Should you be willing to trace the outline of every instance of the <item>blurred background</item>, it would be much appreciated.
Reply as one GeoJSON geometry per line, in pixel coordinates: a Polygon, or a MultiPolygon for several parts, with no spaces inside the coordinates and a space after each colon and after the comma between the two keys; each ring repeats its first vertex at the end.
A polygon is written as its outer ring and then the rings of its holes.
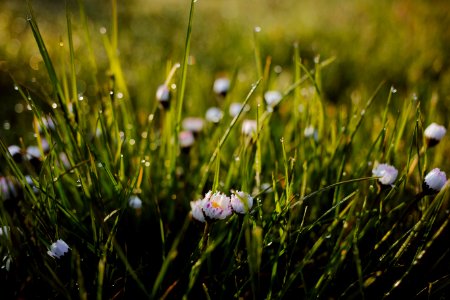
{"type": "MultiPolygon", "coordinates": [[[[293,45],[298,43],[303,63],[311,68],[315,57],[325,60],[336,56],[336,61],[323,72],[323,88],[326,99],[331,103],[345,103],[356,97],[370,94],[382,80],[395,87],[404,99],[414,94],[423,102],[434,97],[440,101],[438,122],[448,124],[450,94],[450,1],[436,1],[402,0],[398,1],[376,0],[351,0],[347,1],[329,0],[218,0],[212,1],[198,0],[195,13],[191,51],[193,67],[192,76],[203,84],[197,88],[199,96],[209,97],[213,80],[221,73],[232,74],[237,68],[252,81],[256,78],[254,54],[254,28],[259,26],[258,40],[263,61],[269,55],[272,59],[272,67],[278,70],[279,78],[274,81],[273,88],[283,88],[291,82],[293,45]]],[[[190,4],[189,0],[172,0],[156,1],[131,0],[118,2],[118,50],[134,106],[143,106],[143,112],[149,112],[145,104],[154,101],[155,89],[165,78],[167,66],[182,60],[190,4]]],[[[0,4],[0,65],[1,133],[15,139],[20,132],[20,120],[26,120],[28,112],[20,96],[14,89],[13,79],[43,98],[51,90],[45,68],[27,21],[27,1],[3,0],[0,4]]],[[[77,1],[31,0],[38,24],[56,68],[60,71],[62,67],[68,68],[66,4],[72,20],[79,92],[88,97],[94,97],[94,89],[89,80],[92,69],[77,1]]],[[[94,50],[99,83],[107,82],[108,60],[103,44],[103,36],[111,33],[111,1],[89,0],[84,3],[92,46],[94,50]]]]}

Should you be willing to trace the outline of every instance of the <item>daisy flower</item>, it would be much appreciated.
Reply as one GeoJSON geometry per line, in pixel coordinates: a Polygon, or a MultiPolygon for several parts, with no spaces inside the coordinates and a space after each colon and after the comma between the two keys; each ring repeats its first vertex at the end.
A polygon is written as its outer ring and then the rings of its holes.
{"type": "Polygon", "coordinates": [[[442,171],[438,168],[436,168],[432,170],[425,176],[423,186],[424,191],[425,191],[429,194],[436,193],[440,191],[444,186],[447,180],[445,172],[442,171]]]}
{"type": "Polygon", "coordinates": [[[133,195],[129,197],[128,203],[130,207],[136,209],[140,209],[142,206],[142,200],[138,197],[139,196],[133,195]]]}
{"type": "Polygon", "coordinates": [[[253,197],[246,193],[241,191],[234,191],[231,196],[231,205],[234,212],[242,214],[249,212],[253,205],[253,197]]]}
{"type": "Polygon", "coordinates": [[[213,91],[217,94],[222,96],[225,97],[229,90],[230,86],[230,81],[228,78],[222,77],[216,79],[213,85],[213,91]]]}
{"type": "Polygon", "coordinates": [[[59,258],[65,255],[69,250],[70,249],[68,245],[62,239],[58,239],[56,242],[51,245],[49,251],[47,251],[47,254],[52,257],[55,258],[59,258]]]}
{"type": "Polygon", "coordinates": [[[217,107],[211,107],[206,111],[206,115],[205,118],[210,122],[215,123],[219,123],[223,116],[223,114],[222,110],[217,107]]]}
{"type": "Polygon", "coordinates": [[[373,176],[381,177],[378,179],[381,184],[386,185],[392,185],[393,183],[396,179],[398,175],[398,170],[394,167],[390,165],[386,164],[378,164],[372,171],[373,176]]]}
{"type": "Polygon", "coordinates": [[[248,120],[244,120],[242,124],[242,133],[245,135],[250,136],[255,133],[257,132],[257,124],[256,120],[250,120],[246,119],[248,120]]]}
{"type": "Polygon", "coordinates": [[[156,94],[156,98],[157,100],[161,105],[164,109],[168,109],[170,105],[171,95],[170,89],[169,88],[166,84],[161,84],[157,89],[156,94]]]}
{"type": "Polygon", "coordinates": [[[446,129],[444,126],[436,124],[437,123],[432,123],[425,129],[424,134],[426,138],[428,146],[431,147],[437,145],[446,133],[446,129]]]}

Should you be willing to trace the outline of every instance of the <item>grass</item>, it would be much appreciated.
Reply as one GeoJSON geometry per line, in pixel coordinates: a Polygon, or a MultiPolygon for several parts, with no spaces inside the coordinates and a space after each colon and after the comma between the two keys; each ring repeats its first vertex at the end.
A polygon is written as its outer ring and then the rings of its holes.
{"type": "Polygon", "coordinates": [[[5,298],[81,298],[244,299],[317,298],[435,298],[448,296],[450,281],[448,241],[449,233],[448,184],[437,193],[420,197],[425,174],[436,166],[447,172],[449,165],[445,158],[449,148],[448,136],[434,147],[428,147],[423,132],[428,123],[448,121],[445,115],[446,103],[437,97],[421,98],[400,93],[386,81],[371,82],[374,89],[352,94],[350,102],[330,102],[326,95],[326,75],[336,62],[336,57],[304,59],[297,43],[285,51],[290,62],[280,70],[266,53],[277,46],[269,44],[258,29],[251,35],[253,49],[237,48],[247,54],[222,71],[231,79],[231,87],[226,96],[215,95],[211,90],[215,76],[191,55],[196,29],[196,13],[203,3],[192,0],[185,24],[184,45],[169,59],[131,77],[143,76],[154,88],[165,82],[172,94],[170,108],[164,109],[154,97],[145,97],[148,86],[130,83],[128,62],[119,55],[120,45],[117,1],[111,1],[111,32],[93,33],[82,1],[77,2],[78,15],[68,6],[66,12],[66,36],[60,38],[59,48],[46,42],[32,8],[28,7],[28,23],[46,70],[46,78],[39,89],[19,80],[15,81],[15,93],[31,110],[32,122],[22,138],[14,140],[1,136],[2,205],[0,211],[1,289],[5,298]],[[200,222],[192,217],[190,202],[202,198],[210,190],[229,193],[233,190],[241,190],[254,196],[254,205],[248,214],[233,214],[224,220],[200,222]],[[195,142],[189,149],[181,147],[178,138],[184,117],[201,116],[212,105],[220,107],[225,114],[218,124],[205,121],[202,131],[194,134],[195,142]],[[395,165],[399,173],[393,185],[383,186],[371,172],[377,162],[395,165]],[[7,149],[12,142],[18,144],[24,153],[29,145],[38,145],[40,156],[15,160],[7,149]],[[71,248],[66,254],[57,259],[47,255],[48,248],[60,238],[71,248]],[[282,100],[271,108],[264,101],[264,93],[270,90],[280,90],[282,100]],[[245,119],[256,120],[256,130],[249,136],[240,130],[245,119]],[[101,40],[108,61],[102,61],[93,45],[101,40]],[[229,116],[228,109],[234,101],[244,104],[237,115],[229,116]],[[140,197],[143,207],[133,208],[128,202],[132,196],[140,197]],[[75,50],[74,42],[81,38],[85,47],[75,50]],[[54,129],[44,123],[49,118],[55,124],[54,129]],[[304,134],[309,126],[314,130],[311,136],[304,134]],[[80,82],[90,88],[81,93],[80,82]]]}

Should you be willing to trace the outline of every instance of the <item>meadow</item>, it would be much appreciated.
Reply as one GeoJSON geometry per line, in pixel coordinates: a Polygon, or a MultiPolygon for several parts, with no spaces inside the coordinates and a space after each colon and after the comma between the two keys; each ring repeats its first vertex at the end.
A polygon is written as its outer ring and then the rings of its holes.
{"type": "Polygon", "coordinates": [[[443,299],[450,296],[450,250],[449,163],[450,59],[449,5],[443,0],[430,4],[419,1],[248,1],[97,1],[7,1],[0,4],[0,153],[0,288],[3,299],[314,299],[443,299]]]}

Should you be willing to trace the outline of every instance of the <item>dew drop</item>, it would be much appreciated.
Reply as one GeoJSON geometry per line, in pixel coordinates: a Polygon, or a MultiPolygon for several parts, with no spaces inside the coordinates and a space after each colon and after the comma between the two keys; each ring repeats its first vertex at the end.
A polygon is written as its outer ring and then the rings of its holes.
{"type": "Polygon", "coordinates": [[[106,34],[107,31],[105,27],[101,27],[99,30],[101,34],[106,34]]]}
{"type": "Polygon", "coordinates": [[[19,87],[17,85],[14,85],[14,90],[17,90],[15,91],[19,90],[19,87]]]}
{"type": "Polygon", "coordinates": [[[58,107],[57,103],[53,103],[52,106],[53,109],[56,109],[58,107]]]}
{"type": "Polygon", "coordinates": [[[3,124],[3,128],[6,130],[10,130],[11,126],[10,122],[9,121],[5,121],[3,124]]]}
{"type": "Polygon", "coordinates": [[[255,32],[260,32],[261,31],[261,27],[260,26],[256,26],[254,29],[255,32]]]}
{"type": "Polygon", "coordinates": [[[283,69],[280,65],[276,65],[274,68],[274,72],[278,74],[280,74],[283,70],[283,69]]]}
{"type": "Polygon", "coordinates": [[[17,103],[15,106],[15,112],[18,113],[22,113],[24,108],[22,104],[21,103],[17,103]]]}
{"type": "Polygon", "coordinates": [[[392,85],[391,89],[391,93],[395,94],[397,92],[397,88],[396,90],[392,85]]]}

